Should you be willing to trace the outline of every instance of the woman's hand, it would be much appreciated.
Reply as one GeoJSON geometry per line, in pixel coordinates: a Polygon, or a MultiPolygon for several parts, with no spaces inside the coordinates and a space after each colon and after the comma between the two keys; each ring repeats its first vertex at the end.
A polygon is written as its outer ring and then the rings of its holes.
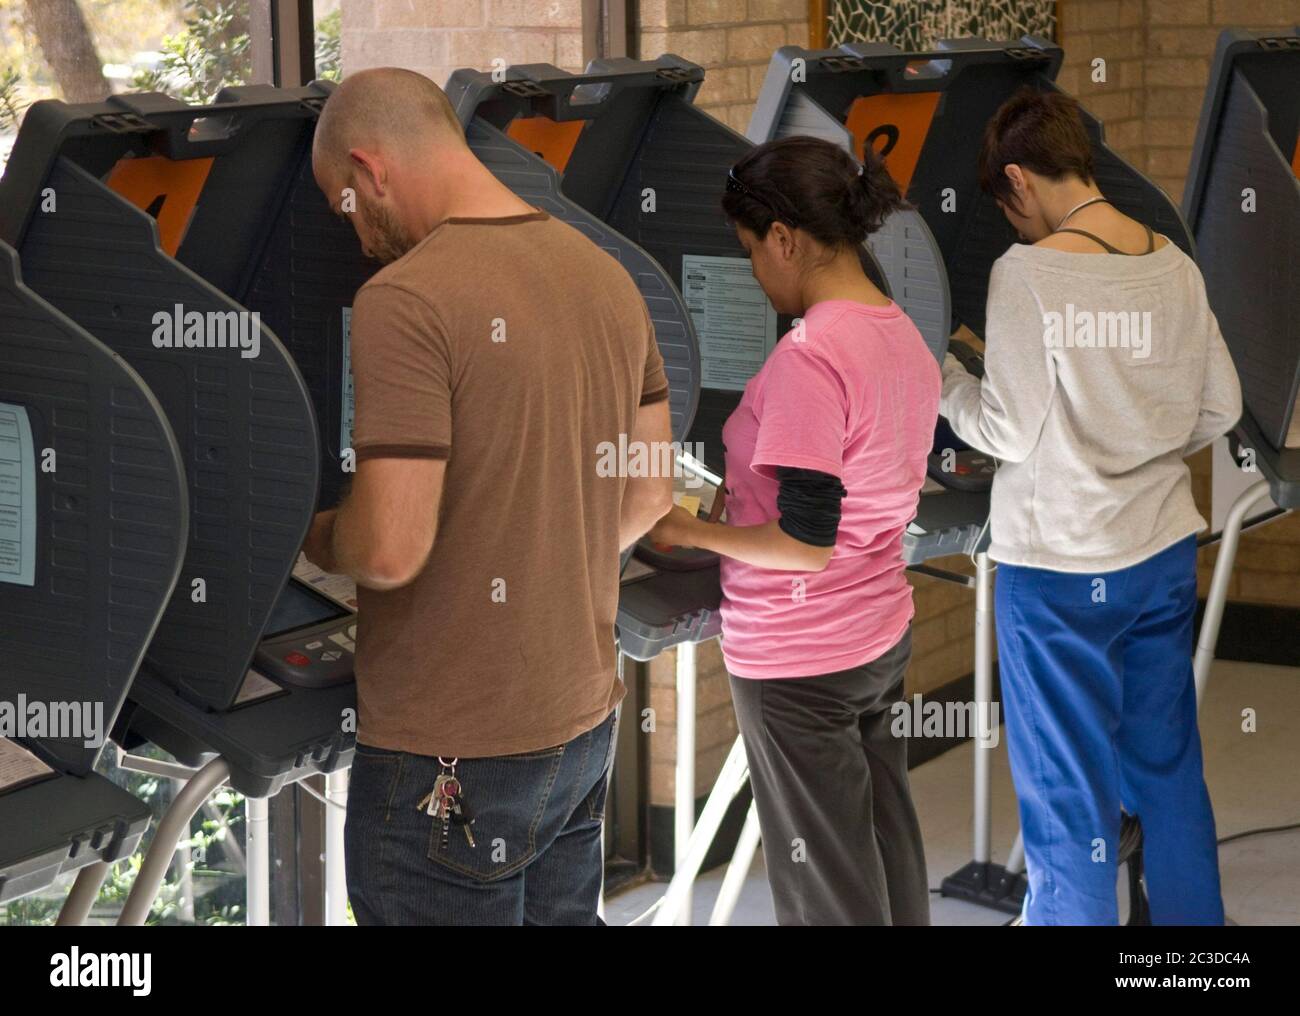
{"type": "Polygon", "coordinates": [[[648,535],[652,542],[660,545],[690,547],[695,546],[693,540],[699,526],[707,524],[702,522],[694,515],[678,505],[674,505],[672,509],[658,521],[650,531],[648,535]]]}

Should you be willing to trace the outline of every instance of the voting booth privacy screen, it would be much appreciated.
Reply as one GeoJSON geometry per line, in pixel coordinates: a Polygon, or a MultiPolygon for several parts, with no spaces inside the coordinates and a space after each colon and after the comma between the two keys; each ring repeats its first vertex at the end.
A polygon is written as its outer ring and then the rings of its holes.
{"type": "MultiPolygon", "coordinates": [[[[280,323],[280,307],[270,303],[262,320],[242,303],[265,266],[285,270],[264,248],[284,219],[274,213],[281,190],[298,182],[297,168],[309,152],[312,111],[265,88],[223,92],[231,112],[202,114],[158,94],[111,100],[101,106],[36,105],[27,116],[3,183],[3,235],[17,246],[30,285],[132,364],[162,404],[182,450],[192,508],[188,546],[180,583],[148,653],[148,666],[166,675],[192,703],[220,711],[233,704],[270,611],[291,570],[316,505],[321,454],[311,396],[296,363],[270,326],[280,323]]],[[[360,252],[336,241],[331,248],[360,252]]]]}
{"type": "MultiPolygon", "coordinates": [[[[905,52],[887,43],[853,43],[822,51],[784,46],[773,55],[747,134],[755,142],[806,132],[850,147],[859,157],[868,144],[883,156],[886,167],[922,217],[939,248],[951,291],[951,329],[963,325],[982,337],[988,281],[992,264],[1017,238],[993,199],[978,188],[977,157],[985,125],[1001,104],[1023,87],[1050,92],[1064,55],[1059,45],[1029,35],[1019,41],[999,42],[973,38],[940,41],[932,52],[905,52]]],[[[1092,140],[1097,184],[1116,208],[1145,222],[1191,254],[1191,235],[1169,196],[1106,146],[1101,122],[1082,109],[1085,127],[1092,140]]]]}
{"type": "Polygon", "coordinates": [[[1296,299],[1300,289],[1300,95],[1300,32],[1278,37],[1231,29],[1220,37],[1214,57],[1184,195],[1184,209],[1202,255],[1200,264],[1208,295],[1241,381],[1244,411],[1237,432],[1243,444],[1254,450],[1256,467],[1269,482],[1271,495],[1279,507],[1294,507],[1300,503],[1300,320],[1296,299]]]}
{"type": "Polygon", "coordinates": [[[185,542],[188,501],[179,447],[161,407],[133,368],[24,284],[16,251],[0,242],[0,660],[0,699],[11,711],[4,726],[17,736],[0,742],[0,903],[43,887],[61,873],[99,860],[116,861],[133,853],[151,818],[148,806],[92,771],[178,578],[185,542]]]}

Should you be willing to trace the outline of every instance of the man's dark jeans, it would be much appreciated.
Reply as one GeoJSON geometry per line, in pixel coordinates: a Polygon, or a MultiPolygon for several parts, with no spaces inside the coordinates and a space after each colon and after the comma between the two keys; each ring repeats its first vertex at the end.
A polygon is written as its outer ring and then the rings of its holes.
{"type": "Polygon", "coordinates": [[[358,745],[352,769],[346,828],[347,881],[352,908],[359,925],[596,925],[602,874],[601,833],[609,771],[615,751],[616,713],[606,720],[563,745],[525,754],[459,760],[455,772],[463,787],[463,799],[474,819],[472,848],[462,828],[453,824],[444,843],[442,823],[417,805],[431,792],[442,768],[436,758],[358,745]]]}

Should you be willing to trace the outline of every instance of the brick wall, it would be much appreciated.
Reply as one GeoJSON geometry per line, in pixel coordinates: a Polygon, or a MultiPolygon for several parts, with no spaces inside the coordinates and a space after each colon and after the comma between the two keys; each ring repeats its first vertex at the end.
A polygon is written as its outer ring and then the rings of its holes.
{"type": "Polygon", "coordinates": [[[456,68],[469,67],[490,70],[495,59],[504,60],[506,64],[550,63],[571,71],[582,71],[582,0],[342,0],[342,66],[345,74],[373,66],[401,66],[421,72],[441,85],[456,68]]]}
{"type": "MultiPolygon", "coordinates": [[[[1067,55],[1058,82],[1104,122],[1108,143],[1180,202],[1216,39],[1224,27],[1280,31],[1300,23],[1300,0],[1064,0],[1059,6],[1061,41],[1067,55]],[[1098,57],[1106,59],[1106,81],[1093,82],[1090,63],[1098,57]]],[[[1243,535],[1229,595],[1240,602],[1300,606],[1300,516],[1293,515],[1243,535]]],[[[1211,452],[1207,449],[1190,459],[1196,500],[1205,518],[1211,518],[1211,452]]],[[[1215,547],[1201,551],[1199,570],[1202,596],[1206,591],[1216,555],[1215,547]]]]}
{"type": "Polygon", "coordinates": [[[739,132],[744,134],[773,51],[786,44],[809,46],[808,0],[639,0],[639,58],[651,59],[667,51],[704,66],[707,76],[697,98],[697,104],[739,132]]]}

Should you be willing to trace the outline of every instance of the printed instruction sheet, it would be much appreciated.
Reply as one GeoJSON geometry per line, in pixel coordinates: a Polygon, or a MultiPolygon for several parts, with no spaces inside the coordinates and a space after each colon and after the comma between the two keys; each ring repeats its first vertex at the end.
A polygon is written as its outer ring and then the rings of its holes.
{"type": "Polygon", "coordinates": [[[36,523],[36,509],[37,505],[35,451],[29,417],[26,407],[0,402],[0,582],[29,586],[35,585],[36,523]]]}
{"type": "Polygon", "coordinates": [[[682,261],[682,291],[699,339],[703,387],[740,391],[761,366],[777,342],[777,315],[753,275],[750,259],[686,254],[682,261]]]}

